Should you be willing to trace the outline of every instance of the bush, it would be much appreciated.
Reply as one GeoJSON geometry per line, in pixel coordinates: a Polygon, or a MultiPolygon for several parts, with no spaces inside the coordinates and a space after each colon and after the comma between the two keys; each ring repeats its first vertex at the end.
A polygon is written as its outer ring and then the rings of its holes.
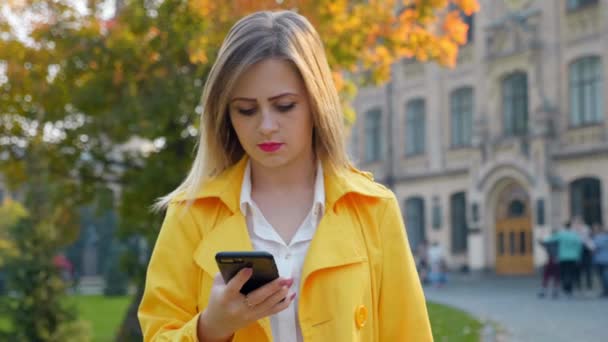
{"type": "Polygon", "coordinates": [[[10,341],[87,341],[87,330],[84,324],[78,321],[75,308],[66,305],[64,301],[66,286],[61,277],[59,270],[53,263],[53,258],[57,252],[57,231],[53,225],[47,222],[34,223],[31,219],[23,219],[10,229],[10,237],[14,244],[17,251],[16,255],[7,261],[7,288],[11,298],[7,313],[14,331],[10,331],[10,341]]]}

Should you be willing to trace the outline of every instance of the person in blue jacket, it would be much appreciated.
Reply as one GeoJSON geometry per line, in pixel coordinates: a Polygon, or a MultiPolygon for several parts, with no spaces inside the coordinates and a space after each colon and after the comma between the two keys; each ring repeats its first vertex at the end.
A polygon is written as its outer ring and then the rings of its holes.
{"type": "Polygon", "coordinates": [[[580,236],[572,230],[570,224],[566,224],[562,230],[546,239],[545,242],[549,243],[550,242],[556,241],[558,245],[558,258],[562,288],[569,299],[572,295],[573,282],[577,271],[577,266],[580,261],[583,246],[583,242],[580,236]]]}

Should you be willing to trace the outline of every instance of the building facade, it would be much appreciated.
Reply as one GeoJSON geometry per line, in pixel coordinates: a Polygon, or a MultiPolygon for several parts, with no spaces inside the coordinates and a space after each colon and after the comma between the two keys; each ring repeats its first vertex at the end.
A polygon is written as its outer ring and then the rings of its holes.
{"type": "Polygon", "coordinates": [[[461,48],[458,65],[453,69],[407,60],[395,64],[392,71],[392,81],[380,87],[361,89],[355,101],[358,117],[350,136],[351,153],[360,168],[373,172],[376,179],[393,189],[401,203],[409,239],[414,250],[422,240],[442,243],[451,268],[489,269],[501,274],[530,274],[546,260],[545,252],[537,242],[575,215],[583,217],[588,224],[608,224],[608,195],[605,187],[608,182],[608,88],[608,0],[551,0],[543,1],[507,0],[481,0],[481,11],[471,19],[470,43],[461,48]]]}

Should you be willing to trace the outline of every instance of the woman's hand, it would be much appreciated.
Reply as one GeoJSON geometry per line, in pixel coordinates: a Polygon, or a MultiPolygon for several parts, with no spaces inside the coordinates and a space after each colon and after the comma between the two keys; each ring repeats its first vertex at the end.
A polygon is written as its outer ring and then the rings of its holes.
{"type": "Polygon", "coordinates": [[[245,296],[239,292],[242,287],[252,275],[252,268],[244,268],[225,285],[219,272],[215,277],[209,300],[208,306],[199,317],[198,326],[198,337],[200,342],[227,341],[239,329],[246,326],[255,321],[282,311],[288,307],[295,298],[295,292],[287,298],[289,289],[293,283],[293,279],[279,278],[259,288],[245,296]]]}

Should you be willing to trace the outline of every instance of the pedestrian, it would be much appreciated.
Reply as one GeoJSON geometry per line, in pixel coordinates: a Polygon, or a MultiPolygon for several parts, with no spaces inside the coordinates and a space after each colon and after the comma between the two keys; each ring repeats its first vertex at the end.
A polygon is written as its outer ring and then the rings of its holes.
{"type": "Polygon", "coordinates": [[[445,260],[444,257],[443,249],[438,241],[434,241],[428,251],[429,272],[429,276],[428,276],[430,284],[436,287],[442,287],[447,281],[445,260]]]}
{"type": "Polygon", "coordinates": [[[571,225],[567,222],[564,226],[564,228],[554,235],[547,238],[544,242],[557,242],[558,246],[558,256],[560,275],[560,279],[562,286],[567,298],[571,298],[572,296],[573,284],[576,273],[576,269],[577,265],[580,261],[582,246],[582,241],[579,235],[573,231],[571,225]]]}
{"type": "Polygon", "coordinates": [[[261,11],[245,16],[231,28],[219,51],[205,84],[202,99],[201,131],[197,154],[189,175],[177,189],[159,200],[157,207],[168,209],[149,263],[145,287],[138,314],[145,341],[347,341],[433,341],[425,301],[396,197],[390,190],[373,181],[371,174],[357,170],[348,159],[344,139],[344,118],[321,40],[307,19],[293,11],[261,11]],[[246,295],[239,291],[252,274],[252,268],[243,268],[226,284],[219,273],[215,258],[217,251],[267,251],[273,255],[279,270],[279,278],[246,295]]]}
{"type": "Polygon", "coordinates": [[[593,259],[600,281],[602,289],[600,296],[604,298],[608,298],[608,230],[607,230],[597,223],[597,230],[595,230],[595,235],[593,239],[595,247],[593,259]]]}
{"type": "Polygon", "coordinates": [[[586,292],[591,292],[593,284],[592,278],[593,268],[593,252],[594,246],[591,234],[591,229],[585,223],[580,216],[575,216],[572,221],[573,230],[579,235],[583,243],[580,261],[578,265],[575,280],[575,287],[584,292],[586,284],[586,292]]]}
{"type": "Polygon", "coordinates": [[[417,269],[421,282],[426,285],[429,281],[428,274],[429,274],[428,251],[428,242],[425,238],[423,241],[419,243],[416,249],[415,257],[417,266],[417,269]]]}
{"type": "MultiPolygon", "coordinates": [[[[558,249],[558,241],[555,240],[551,241],[540,241],[541,245],[544,247],[547,254],[547,261],[543,268],[542,282],[542,286],[541,290],[538,295],[542,299],[547,293],[548,286],[550,281],[553,280],[553,286],[552,297],[556,299],[559,295],[559,272],[558,249]]],[[[551,233],[551,237],[557,235],[557,230],[553,229],[551,233]]]]}

